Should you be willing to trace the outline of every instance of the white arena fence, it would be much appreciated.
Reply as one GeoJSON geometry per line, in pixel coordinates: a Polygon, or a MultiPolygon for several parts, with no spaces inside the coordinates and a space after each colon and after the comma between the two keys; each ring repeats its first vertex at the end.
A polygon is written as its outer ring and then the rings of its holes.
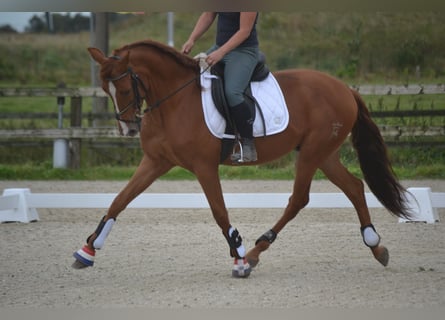
{"type": "MultiPolygon", "coordinates": [[[[113,193],[33,193],[27,188],[5,189],[0,197],[0,222],[30,222],[39,220],[37,209],[42,208],[108,208],[117,194],[113,193]]],[[[209,208],[208,202],[203,193],[142,193],[129,204],[127,208],[209,208]]],[[[445,193],[433,193],[429,187],[408,188],[408,195],[409,205],[414,213],[413,222],[435,223],[439,221],[438,208],[445,208],[445,193]]],[[[227,208],[285,208],[291,193],[225,193],[224,196],[227,208]]],[[[342,193],[310,193],[310,200],[306,208],[353,208],[352,202],[342,193]]],[[[383,208],[381,204],[372,193],[365,193],[367,203],[370,208],[383,208]]],[[[400,218],[398,222],[408,222],[400,218]]]]}

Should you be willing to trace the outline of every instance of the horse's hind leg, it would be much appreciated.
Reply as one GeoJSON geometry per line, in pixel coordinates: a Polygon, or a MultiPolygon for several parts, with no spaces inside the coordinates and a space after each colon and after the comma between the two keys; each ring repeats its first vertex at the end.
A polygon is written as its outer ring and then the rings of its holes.
{"type": "Polygon", "coordinates": [[[332,182],[342,190],[352,203],[358,215],[361,227],[361,231],[364,242],[372,250],[374,257],[384,266],[388,265],[389,257],[388,251],[384,246],[380,245],[380,238],[372,225],[368,207],[366,201],[364,190],[364,185],[362,181],[351,174],[340,162],[338,152],[334,152],[320,167],[320,168],[331,182],[332,182]]]}
{"type": "Polygon", "coordinates": [[[318,166],[314,160],[313,155],[309,156],[308,154],[300,153],[297,161],[296,162],[296,177],[294,182],[293,191],[291,196],[283,214],[276,224],[270,230],[265,233],[256,241],[255,246],[248,252],[246,256],[252,267],[255,267],[259,260],[259,255],[264,251],[268,249],[271,243],[276,239],[277,235],[285,226],[288,222],[295,218],[299,211],[306,206],[309,201],[309,192],[312,179],[318,166]]]}

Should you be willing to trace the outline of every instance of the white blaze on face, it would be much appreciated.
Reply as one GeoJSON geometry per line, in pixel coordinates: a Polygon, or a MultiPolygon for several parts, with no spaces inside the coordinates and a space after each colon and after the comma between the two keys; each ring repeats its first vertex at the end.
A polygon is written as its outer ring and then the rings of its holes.
{"type": "MultiPolygon", "coordinates": [[[[110,80],[109,85],[109,89],[110,95],[112,98],[116,113],[118,113],[120,112],[117,101],[116,96],[116,88],[112,82],[110,80]]],[[[118,120],[119,124],[122,130],[122,135],[125,136],[128,134],[129,130],[129,129],[126,123],[122,121],[118,120]]]]}

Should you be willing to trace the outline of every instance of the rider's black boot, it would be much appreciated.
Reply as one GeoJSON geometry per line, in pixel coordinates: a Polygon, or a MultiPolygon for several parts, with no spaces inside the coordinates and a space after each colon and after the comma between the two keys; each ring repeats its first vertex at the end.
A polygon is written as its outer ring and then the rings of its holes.
{"type": "Polygon", "coordinates": [[[257,161],[257,154],[254,141],[253,134],[253,124],[254,120],[249,107],[245,101],[233,107],[230,107],[231,114],[233,118],[237,132],[238,132],[241,138],[240,151],[231,155],[231,160],[238,163],[257,161]]]}

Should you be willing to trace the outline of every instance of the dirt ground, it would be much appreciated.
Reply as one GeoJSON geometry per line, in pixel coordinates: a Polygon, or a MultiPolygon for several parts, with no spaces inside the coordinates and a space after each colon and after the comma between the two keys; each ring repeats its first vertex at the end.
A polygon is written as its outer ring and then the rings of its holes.
{"type": "MultiPolygon", "coordinates": [[[[400,223],[383,209],[372,209],[373,222],[390,252],[390,262],[386,268],[379,264],[362,241],[357,217],[353,209],[304,209],[280,234],[270,249],[261,256],[261,262],[248,279],[231,278],[231,261],[227,244],[208,209],[126,209],[118,219],[103,249],[97,252],[94,267],[81,270],[72,269],[72,253],[80,248],[105,213],[104,209],[38,209],[40,221],[32,223],[0,223],[0,308],[47,307],[141,307],[156,308],[211,307],[234,308],[344,307],[348,308],[363,307],[392,308],[445,306],[445,209],[439,209],[440,222],[435,224],[413,223],[400,223]]],[[[0,181],[0,191],[6,188],[30,188],[32,192],[63,192],[116,193],[124,186],[126,182],[45,181],[0,181]]],[[[230,209],[231,222],[240,231],[248,250],[262,233],[269,229],[282,213],[282,209],[230,209]]],[[[291,192],[292,181],[222,181],[224,192],[291,192]]],[[[146,192],[201,192],[196,181],[172,182],[158,181],[146,192]]],[[[420,181],[402,181],[406,187],[429,186],[433,192],[445,192],[445,181],[424,180],[420,181]]],[[[325,181],[314,181],[310,192],[339,192],[336,187],[325,181]]]]}

